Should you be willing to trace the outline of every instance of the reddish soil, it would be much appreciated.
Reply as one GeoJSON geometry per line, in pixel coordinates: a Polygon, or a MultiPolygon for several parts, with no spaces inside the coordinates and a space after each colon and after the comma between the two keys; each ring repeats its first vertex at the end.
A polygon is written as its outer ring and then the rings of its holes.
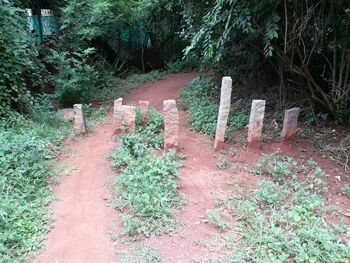
{"type": "Polygon", "coordinates": [[[75,141],[67,142],[66,146],[71,148],[67,157],[63,157],[63,161],[68,168],[74,170],[69,176],[59,177],[60,184],[54,189],[54,193],[59,199],[52,204],[55,221],[53,229],[49,232],[43,253],[32,262],[52,263],[85,262],[111,262],[115,257],[111,240],[108,235],[109,229],[113,226],[114,212],[112,208],[108,208],[105,199],[109,197],[111,193],[107,185],[113,182],[111,163],[107,160],[106,155],[114,148],[116,144],[111,135],[112,127],[109,118],[106,124],[101,126],[86,137],[79,138],[75,141]]]}
{"type": "MultiPolygon", "coordinates": [[[[54,190],[61,200],[53,204],[56,220],[53,230],[49,233],[45,251],[38,258],[38,262],[109,262],[116,261],[136,245],[145,244],[159,251],[165,263],[180,262],[196,262],[210,258],[220,258],[224,249],[215,243],[215,234],[218,230],[203,221],[206,215],[206,210],[214,207],[213,201],[220,197],[226,196],[230,188],[229,183],[232,173],[231,169],[221,170],[216,167],[220,154],[213,150],[213,141],[206,136],[193,132],[188,125],[185,112],[180,110],[180,128],[179,151],[187,156],[181,171],[182,180],[179,180],[179,191],[185,194],[187,202],[182,210],[177,213],[180,220],[179,231],[173,234],[154,237],[137,241],[131,244],[124,244],[125,237],[120,237],[112,244],[107,232],[118,219],[121,214],[107,207],[105,199],[112,194],[105,185],[113,181],[111,165],[106,159],[106,155],[116,145],[112,137],[112,126],[108,123],[99,127],[86,138],[82,138],[70,144],[78,153],[78,158],[69,157],[65,159],[70,167],[77,168],[71,176],[61,178],[60,185],[54,190]],[[202,244],[206,242],[213,244],[210,248],[202,244]]],[[[193,73],[169,74],[162,80],[149,83],[134,90],[123,99],[125,104],[137,104],[139,100],[147,100],[161,112],[164,99],[178,99],[178,90],[185,84],[196,77],[193,73]]],[[[226,144],[224,150],[229,159],[230,165],[234,161],[252,165],[258,160],[262,152],[270,152],[279,150],[286,154],[297,157],[309,154],[305,152],[299,153],[293,146],[274,143],[253,151],[236,144],[226,144]],[[230,156],[233,147],[236,153],[230,156]]],[[[236,182],[235,187],[254,188],[256,177],[246,175],[247,171],[235,173],[236,182]]],[[[314,158],[321,163],[322,168],[331,169],[332,164],[319,158],[314,158]]],[[[115,224],[113,231],[121,231],[119,224],[115,224]]],[[[348,199],[341,197],[342,205],[348,199]]]]}

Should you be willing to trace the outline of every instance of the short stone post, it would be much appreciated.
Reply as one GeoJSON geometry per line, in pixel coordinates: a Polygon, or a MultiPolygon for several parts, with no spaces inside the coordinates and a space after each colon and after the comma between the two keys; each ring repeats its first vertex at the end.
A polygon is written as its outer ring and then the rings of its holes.
{"type": "Polygon", "coordinates": [[[122,130],[128,133],[135,133],[136,112],[136,107],[132,106],[124,106],[124,105],[120,107],[121,111],[121,126],[120,126],[122,130]]]}
{"type": "Polygon", "coordinates": [[[174,100],[166,100],[163,102],[164,120],[164,147],[165,149],[170,148],[177,148],[178,146],[179,121],[178,108],[177,110],[176,101],[174,100]]]}
{"type": "Polygon", "coordinates": [[[114,113],[115,113],[117,109],[123,105],[123,98],[119,98],[116,100],[114,100],[114,113]]]}
{"type": "Polygon", "coordinates": [[[81,104],[75,104],[74,106],[73,104],[74,112],[74,130],[76,134],[82,134],[87,132],[85,116],[83,109],[83,105],[81,104]]]}
{"type": "Polygon", "coordinates": [[[140,100],[139,103],[139,107],[141,111],[142,126],[145,127],[146,127],[149,119],[149,114],[148,109],[149,111],[149,103],[148,101],[144,101],[140,100]]]}
{"type": "Polygon", "coordinates": [[[232,81],[231,77],[224,77],[222,80],[221,92],[220,105],[219,109],[217,125],[216,132],[214,147],[215,150],[221,150],[223,146],[227,125],[228,118],[230,109],[231,98],[232,86],[232,81]]]}
{"type": "Polygon", "coordinates": [[[282,132],[281,135],[282,141],[285,141],[293,139],[297,132],[298,124],[298,119],[300,111],[300,108],[296,107],[285,111],[283,126],[282,132]]]}
{"type": "Polygon", "coordinates": [[[120,132],[120,128],[122,119],[122,112],[121,110],[123,102],[123,98],[118,98],[120,99],[114,100],[113,115],[113,121],[114,133],[118,133],[120,132]]]}
{"type": "Polygon", "coordinates": [[[260,145],[262,129],[263,125],[265,110],[266,101],[264,100],[253,100],[251,108],[248,136],[248,147],[256,147],[260,145]]]}

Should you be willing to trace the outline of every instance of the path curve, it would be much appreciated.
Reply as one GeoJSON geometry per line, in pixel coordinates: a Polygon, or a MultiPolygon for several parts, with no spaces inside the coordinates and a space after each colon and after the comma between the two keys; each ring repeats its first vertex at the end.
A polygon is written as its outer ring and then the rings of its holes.
{"type": "MultiPolygon", "coordinates": [[[[76,152],[76,157],[70,156],[65,159],[68,166],[77,169],[69,176],[60,178],[60,184],[53,190],[60,200],[53,203],[52,207],[55,213],[56,222],[45,243],[45,249],[35,262],[44,263],[88,263],[104,263],[115,262],[124,254],[136,244],[125,245],[122,237],[112,244],[107,231],[116,226],[120,215],[106,205],[106,200],[113,193],[105,185],[113,182],[111,164],[105,156],[116,147],[112,134],[111,116],[109,115],[107,123],[99,127],[86,137],[69,144],[76,152]]],[[[178,234],[153,237],[136,243],[144,243],[159,251],[165,263],[182,262],[180,263],[191,262],[196,258],[208,256],[220,256],[217,251],[209,251],[205,248],[198,246],[196,242],[210,239],[214,231],[212,226],[200,222],[206,214],[206,210],[212,207],[213,194],[218,195],[225,191],[226,183],[230,176],[229,171],[220,171],[215,167],[219,156],[212,150],[212,141],[206,136],[190,130],[185,111],[179,110],[180,120],[179,151],[186,155],[185,165],[181,170],[182,180],[179,180],[180,191],[186,195],[187,203],[183,211],[179,212],[179,219],[185,225],[178,234]]],[[[179,99],[179,89],[196,77],[195,73],[168,74],[161,80],[147,83],[132,91],[124,98],[124,104],[137,104],[139,100],[148,100],[151,106],[162,112],[163,100],[168,99],[179,99]]]]}
{"type": "Polygon", "coordinates": [[[52,207],[54,214],[55,222],[52,230],[49,232],[43,253],[33,262],[46,263],[63,263],[112,262],[115,258],[115,254],[113,250],[113,246],[108,234],[109,230],[113,225],[114,212],[112,208],[107,207],[106,199],[110,196],[110,191],[108,187],[113,181],[111,164],[107,159],[107,154],[115,148],[116,144],[111,135],[112,128],[111,119],[109,116],[106,123],[98,128],[86,137],[79,138],[75,141],[66,143],[65,146],[71,148],[68,157],[63,158],[65,163],[69,169],[75,169],[70,175],[59,178],[60,183],[54,190],[54,194],[58,197],[58,201],[53,202],[52,207]]]}

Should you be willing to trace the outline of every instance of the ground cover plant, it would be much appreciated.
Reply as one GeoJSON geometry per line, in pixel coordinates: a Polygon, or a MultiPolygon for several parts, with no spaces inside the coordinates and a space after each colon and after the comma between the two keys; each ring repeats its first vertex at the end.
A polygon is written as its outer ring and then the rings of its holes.
{"type": "Polygon", "coordinates": [[[324,173],[313,159],[296,160],[291,157],[284,156],[276,152],[271,154],[264,154],[262,158],[250,171],[251,176],[258,175],[264,177],[257,182],[257,189],[247,192],[242,189],[235,194],[229,196],[224,200],[218,202],[221,212],[227,216],[227,211],[235,207],[235,211],[232,217],[232,212],[228,213],[230,220],[223,221],[217,211],[214,223],[222,225],[226,222],[230,222],[228,234],[235,237],[227,246],[232,248],[231,252],[225,256],[222,262],[349,262],[350,248],[349,238],[350,234],[349,228],[344,225],[341,218],[336,222],[330,220],[328,216],[336,214],[336,208],[329,206],[328,197],[325,191],[327,184],[324,173]]]}
{"type": "Polygon", "coordinates": [[[158,251],[146,245],[139,245],[132,248],[126,253],[122,256],[122,258],[117,262],[120,263],[158,263],[163,262],[162,258],[160,256],[158,251]]]}
{"type": "Polygon", "coordinates": [[[11,262],[24,261],[26,254],[39,248],[48,230],[51,221],[46,208],[51,200],[51,193],[48,187],[48,183],[54,174],[52,167],[52,159],[57,155],[57,147],[70,132],[71,123],[63,121],[59,118],[57,113],[43,112],[32,117],[36,120],[13,113],[8,119],[0,122],[0,262],[11,262]]]}
{"type": "Polygon", "coordinates": [[[112,156],[114,160],[114,165],[121,173],[117,175],[115,188],[117,196],[114,204],[117,209],[125,212],[121,219],[124,226],[124,232],[131,236],[135,236],[142,234],[146,236],[170,231],[173,227],[174,223],[173,211],[174,207],[180,204],[181,199],[177,192],[178,185],[176,181],[179,177],[179,173],[178,169],[181,165],[178,154],[174,151],[164,152],[159,151],[163,145],[163,119],[161,115],[151,108],[150,113],[150,119],[146,128],[141,127],[139,120],[136,134],[126,134],[121,137],[121,145],[112,156]]]}
{"type": "MultiPolygon", "coordinates": [[[[180,91],[180,105],[186,109],[188,113],[189,120],[193,128],[197,131],[208,135],[213,138],[215,135],[219,108],[220,94],[220,90],[213,81],[203,78],[197,78],[186,86],[180,91]]],[[[227,133],[231,131],[243,128],[248,124],[249,107],[245,107],[247,102],[239,99],[231,103],[231,108],[228,121],[228,129],[227,133]]]]}

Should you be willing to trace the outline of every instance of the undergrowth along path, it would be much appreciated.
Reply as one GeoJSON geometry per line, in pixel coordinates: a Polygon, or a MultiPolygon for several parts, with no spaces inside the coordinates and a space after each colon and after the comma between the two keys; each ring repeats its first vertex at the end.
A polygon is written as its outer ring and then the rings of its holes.
{"type": "Polygon", "coordinates": [[[109,116],[104,124],[96,128],[92,133],[73,141],[67,142],[65,146],[70,148],[68,155],[63,160],[68,169],[73,169],[69,176],[63,176],[59,178],[59,185],[54,188],[54,193],[59,200],[53,202],[52,207],[56,221],[53,228],[49,234],[42,254],[32,262],[48,263],[59,262],[112,262],[115,257],[112,243],[109,237],[108,232],[113,223],[114,214],[112,208],[107,207],[106,199],[111,195],[107,184],[113,183],[113,179],[111,165],[106,156],[116,145],[112,137],[112,132],[111,116],[109,116]]]}

